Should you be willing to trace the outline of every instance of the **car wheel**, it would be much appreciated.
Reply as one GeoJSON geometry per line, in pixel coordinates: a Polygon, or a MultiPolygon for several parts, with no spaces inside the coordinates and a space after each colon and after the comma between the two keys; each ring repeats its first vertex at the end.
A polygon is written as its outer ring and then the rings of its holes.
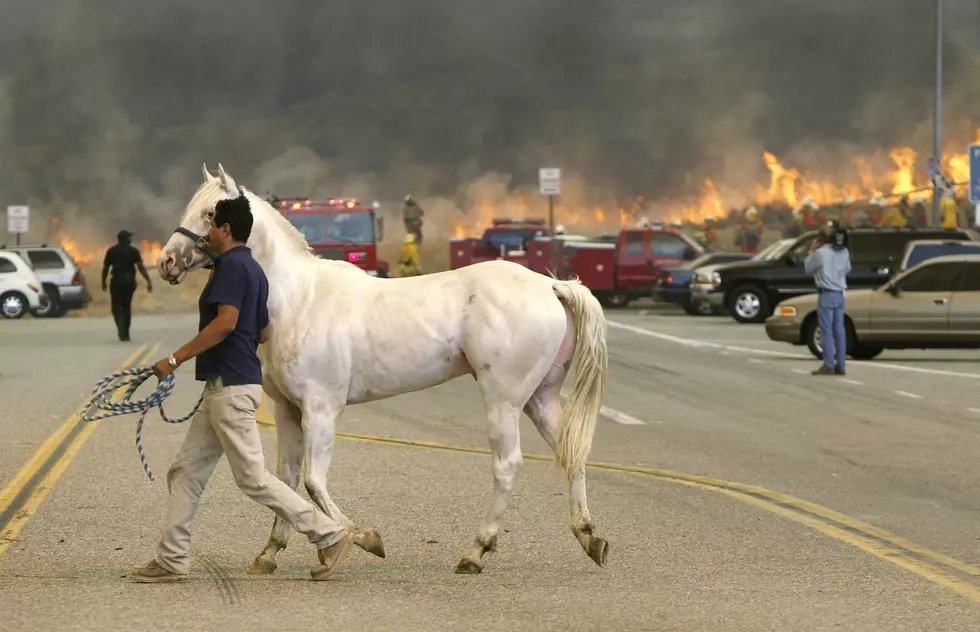
{"type": "Polygon", "coordinates": [[[632,301],[628,295],[621,293],[605,294],[600,300],[600,304],[607,307],[614,308],[622,308],[627,306],[632,301]]]}
{"type": "MultiPolygon", "coordinates": [[[[804,339],[808,348],[817,359],[823,359],[822,340],[822,334],[817,317],[815,315],[807,320],[804,326],[804,339]]],[[[859,347],[855,342],[855,336],[852,323],[848,320],[845,320],[845,332],[848,355],[857,358],[855,354],[859,347]]]]}
{"type": "Polygon", "coordinates": [[[0,297],[0,313],[7,319],[19,319],[28,311],[28,305],[26,297],[22,294],[18,292],[9,292],[0,297]]]}
{"type": "Polygon", "coordinates": [[[47,296],[47,302],[33,312],[36,317],[45,318],[62,316],[65,312],[62,308],[58,291],[56,287],[52,286],[44,286],[45,292],[47,296]]]}
{"type": "Polygon", "coordinates": [[[698,302],[696,306],[698,314],[702,316],[712,316],[715,312],[714,308],[710,302],[706,300],[703,300],[698,302]]]}
{"type": "Polygon", "coordinates": [[[765,292],[756,285],[749,285],[736,288],[729,297],[728,308],[734,319],[741,323],[761,323],[770,315],[770,302],[765,292]]]}

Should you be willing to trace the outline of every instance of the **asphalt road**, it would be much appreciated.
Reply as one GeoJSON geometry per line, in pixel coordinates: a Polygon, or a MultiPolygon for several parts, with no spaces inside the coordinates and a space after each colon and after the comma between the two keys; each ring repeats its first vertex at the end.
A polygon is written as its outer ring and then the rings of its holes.
{"type": "MultiPolygon", "coordinates": [[[[144,447],[157,481],[147,480],[134,445],[135,416],[106,420],[69,433],[65,453],[48,437],[61,430],[98,380],[137,352],[136,364],[161,357],[195,333],[197,316],[135,317],[132,343],[117,343],[107,319],[0,321],[0,608],[3,630],[185,630],[308,629],[393,630],[976,630],[980,625],[980,497],[977,491],[980,417],[978,352],[886,352],[873,362],[850,362],[847,378],[810,376],[817,363],[805,349],[767,341],[762,327],[642,308],[608,312],[611,365],[605,412],[599,423],[588,481],[590,509],[611,549],[607,567],[599,568],[586,558],[567,528],[567,503],[560,474],[531,455],[548,452],[529,421],[524,420],[522,444],[526,457],[499,542],[481,576],[456,576],[453,568],[482,518],[492,485],[488,456],[453,450],[453,446],[487,447],[481,400],[468,377],[431,390],[347,409],[330,475],[331,495],[351,518],[382,531],[389,557],[382,561],[356,549],[334,582],[309,582],[314,548],[294,533],[273,577],[251,577],[244,572],[267,539],[272,515],[237,491],[224,460],[209,485],[195,523],[191,581],[177,585],[134,585],[125,576],[130,568],[151,558],[164,508],[166,469],[179,447],[186,427],[163,424],[154,412],[144,432],[144,447]]],[[[177,390],[167,403],[171,415],[190,409],[200,392],[189,367],[178,373],[177,390]]],[[[275,433],[263,433],[268,464],[274,471],[275,433]]]]}

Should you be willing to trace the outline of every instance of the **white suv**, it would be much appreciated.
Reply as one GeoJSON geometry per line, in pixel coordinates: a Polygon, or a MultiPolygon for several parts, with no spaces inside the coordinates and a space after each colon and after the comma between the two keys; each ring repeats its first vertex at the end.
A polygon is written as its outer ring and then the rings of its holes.
{"type": "Polygon", "coordinates": [[[0,313],[6,319],[16,319],[22,317],[26,312],[46,309],[49,300],[42,290],[42,284],[33,270],[20,256],[12,252],[0,251],[0,313]]]}

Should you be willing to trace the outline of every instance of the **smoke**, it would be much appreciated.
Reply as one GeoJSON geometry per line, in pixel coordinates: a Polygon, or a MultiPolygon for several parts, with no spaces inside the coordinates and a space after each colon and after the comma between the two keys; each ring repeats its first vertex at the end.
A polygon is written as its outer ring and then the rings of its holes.
{"type": "MultiPolygon", "coordinates": [[[[670,200],[695,194],[709,176],[727,201],[749,197],[768,176],[760,156],[767,149],[792,165],[823,174],[853,173],[853,156],[908,144],[924,155],[931,154],[934,33],[932,4],[918,0],[743,0],[696,0],[680,3],[566,0],[420,0],[412,3],[237,0],[233,2],[69,0],[8,0],[0,38],[0,204],[30,203],[33,239],[50,238],[54,216],[63,228],[104,243],[123,226],[148,239],[165,239],[200,179],[200,164],[221,162],[238,181],[255,191],[291,195],[353,195],[379,201],[394,219],[403,194],[411,192],[425,204],[429,235],[445,235],[490,202],[527,198],[524,207],[543,217],[545,203],[534,193],[538,167],[561,166],[567,176],[563,206],[633,199],[670,200]]],[[[945,135],[959,144],[973,139],[973,107],[980,95],[976,41],[980,12],[975,1],[947,0],[945,135]]]]}

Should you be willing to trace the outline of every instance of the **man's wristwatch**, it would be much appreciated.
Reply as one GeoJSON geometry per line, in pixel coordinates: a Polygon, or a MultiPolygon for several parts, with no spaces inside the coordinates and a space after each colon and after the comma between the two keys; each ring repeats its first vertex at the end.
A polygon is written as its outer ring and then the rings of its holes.
{"type": "Polygon", "coordinates": [[[172,354],[168,357],[168,361],[171,367],[175,369],[178,368],[179,364],[175,358],[173,354],[172,354]]]}

